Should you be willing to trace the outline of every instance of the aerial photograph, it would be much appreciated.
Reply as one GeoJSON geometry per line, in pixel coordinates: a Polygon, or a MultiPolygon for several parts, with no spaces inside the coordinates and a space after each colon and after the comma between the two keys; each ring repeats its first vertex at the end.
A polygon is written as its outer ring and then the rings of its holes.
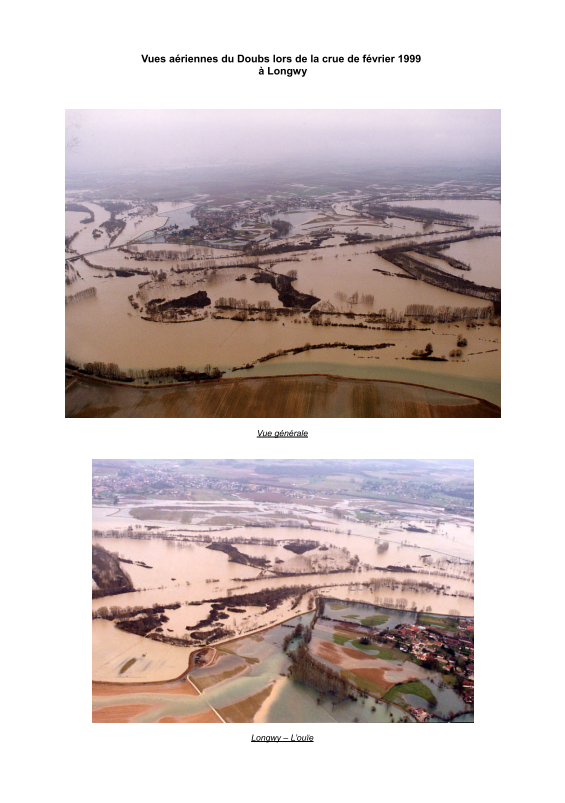
{"type": "Polygon", "coordinates": [[[110,723],[468,723],[474,721],[474,462],[466,459],[284,460],[94,459],[92,471],[92,722],[110,723]]]}
{"type": "Polygon", "coordinates": [[[67,417],[427,417],[501,417],[501,228],[500,110],[68,110],[66,116],[65,237],[65,408],[67,417]]]}

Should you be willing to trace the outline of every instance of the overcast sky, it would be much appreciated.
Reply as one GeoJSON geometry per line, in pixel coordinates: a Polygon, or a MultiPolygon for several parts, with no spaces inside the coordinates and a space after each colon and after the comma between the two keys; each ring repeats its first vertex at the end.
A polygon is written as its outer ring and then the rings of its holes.
{"type": "Polygon", "coordinates": [[[459,162],[500,159],[500,110],[113,110],[68,110],[66,116],[67,167],[68,172],[127,168],[174,167],[231,162],[262,163],[284,159],[345,162],[365,160],[371,164],[398,162],[459,162]]]}

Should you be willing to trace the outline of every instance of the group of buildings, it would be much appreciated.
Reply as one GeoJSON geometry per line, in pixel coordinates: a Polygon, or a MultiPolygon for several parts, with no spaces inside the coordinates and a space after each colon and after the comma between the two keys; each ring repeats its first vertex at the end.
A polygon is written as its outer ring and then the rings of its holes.
{"type": "Polygon", "coordinates": [[[419,624],[399,624],[391,630],[385,630],[378,633],[379,640],[390,643],[402,652],[408,653],[428,668],[435,669],[453,678],[453,685],[467,704],[472,705],[474,701],[474,626],[472,618],[459,619],[459,625],[452,629],[441,626],[430,626],[419,624]]]}

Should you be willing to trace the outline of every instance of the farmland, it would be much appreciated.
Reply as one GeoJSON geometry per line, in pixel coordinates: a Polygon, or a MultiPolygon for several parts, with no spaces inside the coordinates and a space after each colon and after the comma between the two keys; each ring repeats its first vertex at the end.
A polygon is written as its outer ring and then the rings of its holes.
{"type": "Polygon", "coordinates": [[[78,375],[68,375],[65,399],[67,417],[216,417],[297,418],[326,417],[332,418],[367,417],[468,417],[473,418],[500,417],[500,407],[480,399],[422,386],[390,381],[346,379],[334,376],[275,376],[267,378],[229,379],[201,384],[145,389],[97,381],[78,375]]]}

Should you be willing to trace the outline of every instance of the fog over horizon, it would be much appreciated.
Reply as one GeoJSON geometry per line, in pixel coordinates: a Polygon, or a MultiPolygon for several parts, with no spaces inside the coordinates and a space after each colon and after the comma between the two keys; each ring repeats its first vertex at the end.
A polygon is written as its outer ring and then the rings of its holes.
{"type": "Polygon", "coordinates": [[[286,162],[335,167],[362,163],[387,166],[407,164],[444,165],[500,164],[501,143],[500,110],[66,110],[66,175],[103,171],[166,169],[245,164],[261,166],[286,162]]]}

